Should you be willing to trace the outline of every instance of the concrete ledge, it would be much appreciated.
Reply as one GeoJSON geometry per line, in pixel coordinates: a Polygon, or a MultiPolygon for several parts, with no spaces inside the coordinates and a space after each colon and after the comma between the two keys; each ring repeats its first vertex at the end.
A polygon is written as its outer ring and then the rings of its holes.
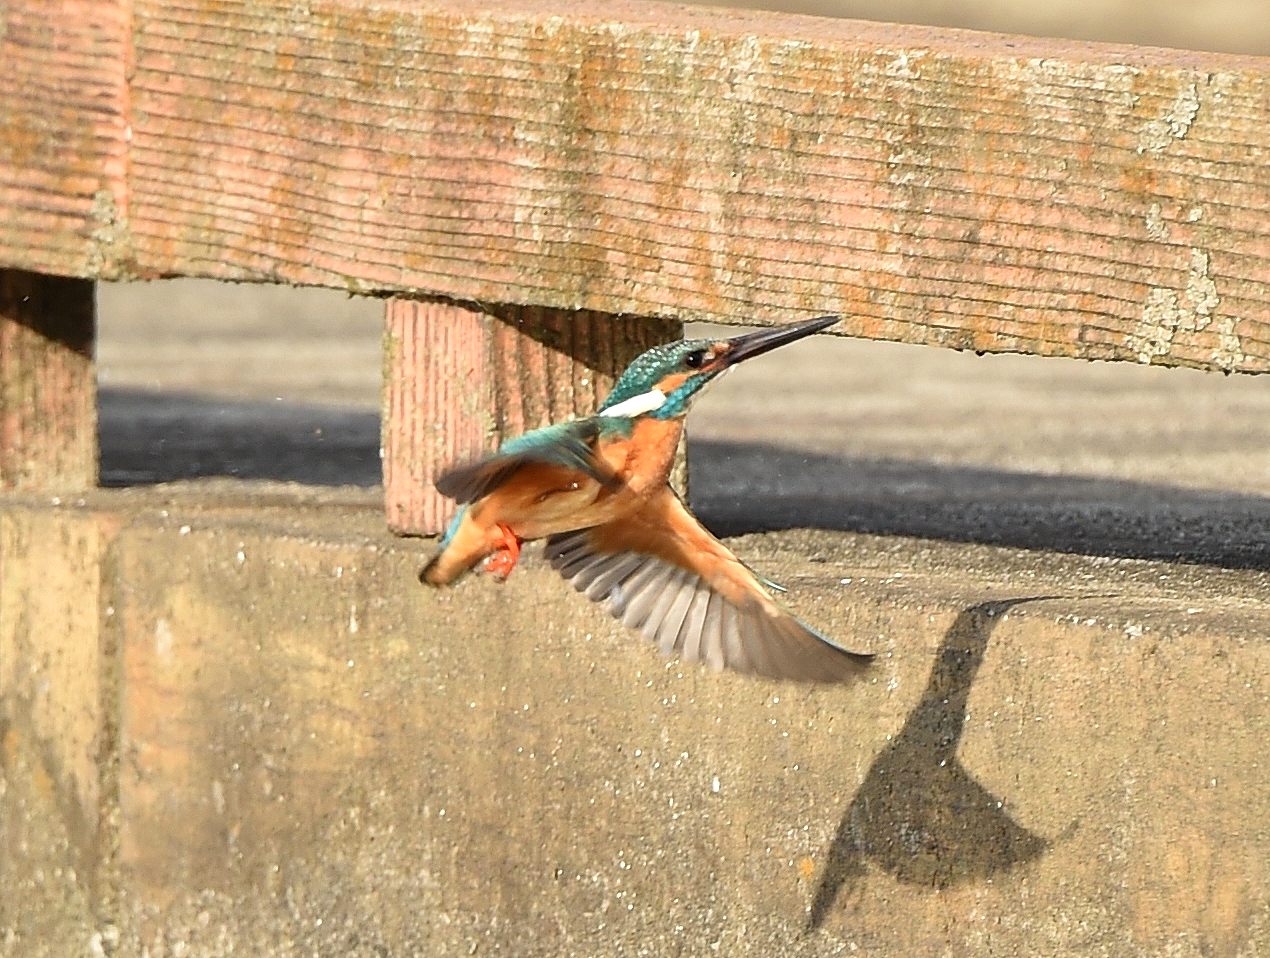
{"type": "Polygon", "coordinates": [[[413,581],[425,545],[382,535],[375,496],[240,485],[95,494],[74,505],[10,499],[0,507],[0,943],[9,955],[697,955],[951,954],[1255,956],[1270,947],[1270,789],[1264,754],[1270,727],[1270,580],[1262,573],[815,532],[746,537],[737,546],[765,573],[791,586],[791,600],[812,622],[881,654],[872,682],[849,690],[783,685],[669,665],[534,562],[501,587],[485,579],[436,595],[413,581]]]}

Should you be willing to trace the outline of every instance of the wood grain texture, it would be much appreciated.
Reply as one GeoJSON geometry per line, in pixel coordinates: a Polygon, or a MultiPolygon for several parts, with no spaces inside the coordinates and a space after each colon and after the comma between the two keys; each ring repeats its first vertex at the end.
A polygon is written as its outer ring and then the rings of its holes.
{"type": "Polygon", "coordinates": [[[23,268],[40,272],[92,278],[115,274],[128,267],[119,260],[128,246],[126,235],[127,104],[125,75],[130,57],[128,42],[129,21],[124,0],[59,0],[55,2],[15,2],[0,3],[0,210],[0,267],[23,268]]]}
{"type": "Polygon", "coordinates": [[[94,284],[87,280],[47,276],[16,270],[0,270],[0,490],[65,492],[82,491],[95,485],[97,474],[96,393],[93,351],[95,320],[94,284]]]}
{"type": "Polygon", "coordinates": [[[390,528],[399,533],[425,535],[443,531],[454,511],[454,503],[436,493],[432,483],[449,466],[489,454],[505,439],[538,427],[594,412],[625,365],[647,347],[682,337],[681,325],[673,321],[610,317],[586,312],[574,313],[537,307],[492,307],[394,299],[386,307],[383,445],[386,512],[390,528]]]}
{"type": "Polygon", "coordinates": [[[780,321],[814,313],[843,312],[848,334],[965,348],[1259,371],[1270,367],[1270,63],[1267,59],[1051,41],[933,29],[624,2],[432,2],[134,0],[126,216],[115,224],[127,247],[102,258],[106,275],[188,275],[326,285],[357,291],[434,293],[454,298],[729,322],[780,321]]]}

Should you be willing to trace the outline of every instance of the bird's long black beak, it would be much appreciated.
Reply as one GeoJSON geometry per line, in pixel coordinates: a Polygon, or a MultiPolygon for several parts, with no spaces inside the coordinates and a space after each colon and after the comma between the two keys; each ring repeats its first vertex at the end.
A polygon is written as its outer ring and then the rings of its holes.
{"type": "Polygon", "coordinates": [[[726,368],[832,326],[840,320],[840,316],[825,316],[814,319],[778,327],[763,329],[726,340],[729,349],[719,358],[722,367],[726,368]]]}

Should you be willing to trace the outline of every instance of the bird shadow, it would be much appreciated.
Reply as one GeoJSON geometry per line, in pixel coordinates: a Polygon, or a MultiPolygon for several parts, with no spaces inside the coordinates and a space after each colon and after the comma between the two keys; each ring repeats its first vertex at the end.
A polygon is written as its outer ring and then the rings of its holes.
{"type": "Polygon", "coordinates": [[[962,611],[941,640],[926,688],[901,729],[875,759],[838,825],[814,894],[805,931],[821,928],[844,889],[850,894],[860,887],[871,864],[903,883],[941,889],[984,878],[1035,859],[1049,847],[1049,841],[1016,822],[1004,808],[1004,801],[975,780],[958,759],[957,749],[965,727],[969,694],[995,625],[1007,610],[1020,604],[1058,597],[1042,595],[979,603],[962,611]]]}

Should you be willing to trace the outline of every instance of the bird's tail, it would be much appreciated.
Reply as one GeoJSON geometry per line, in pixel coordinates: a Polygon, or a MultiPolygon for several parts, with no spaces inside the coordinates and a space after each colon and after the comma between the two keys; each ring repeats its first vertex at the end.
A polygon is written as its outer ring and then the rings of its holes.
{"type": "Polygon", "coordinates": [[[419,581],[423,584],[438,587],[449,585],[462,576],[467,569],[462,567],[452,568],[453,564],[446,561],[446,550],[441,550],[423,567],[418,576],[419,581]]]}
{"type": "Polygon", "coordinates": [[[418,578],[421,583],[437,587],[450,585],[476,564],[484,554],[478,544],[476,549],[465,548],[470,535],[465,535],[464,520],[468,510],[464,505],[455,515],[440,542],[437,552],[419,573],[418,578]]]}

